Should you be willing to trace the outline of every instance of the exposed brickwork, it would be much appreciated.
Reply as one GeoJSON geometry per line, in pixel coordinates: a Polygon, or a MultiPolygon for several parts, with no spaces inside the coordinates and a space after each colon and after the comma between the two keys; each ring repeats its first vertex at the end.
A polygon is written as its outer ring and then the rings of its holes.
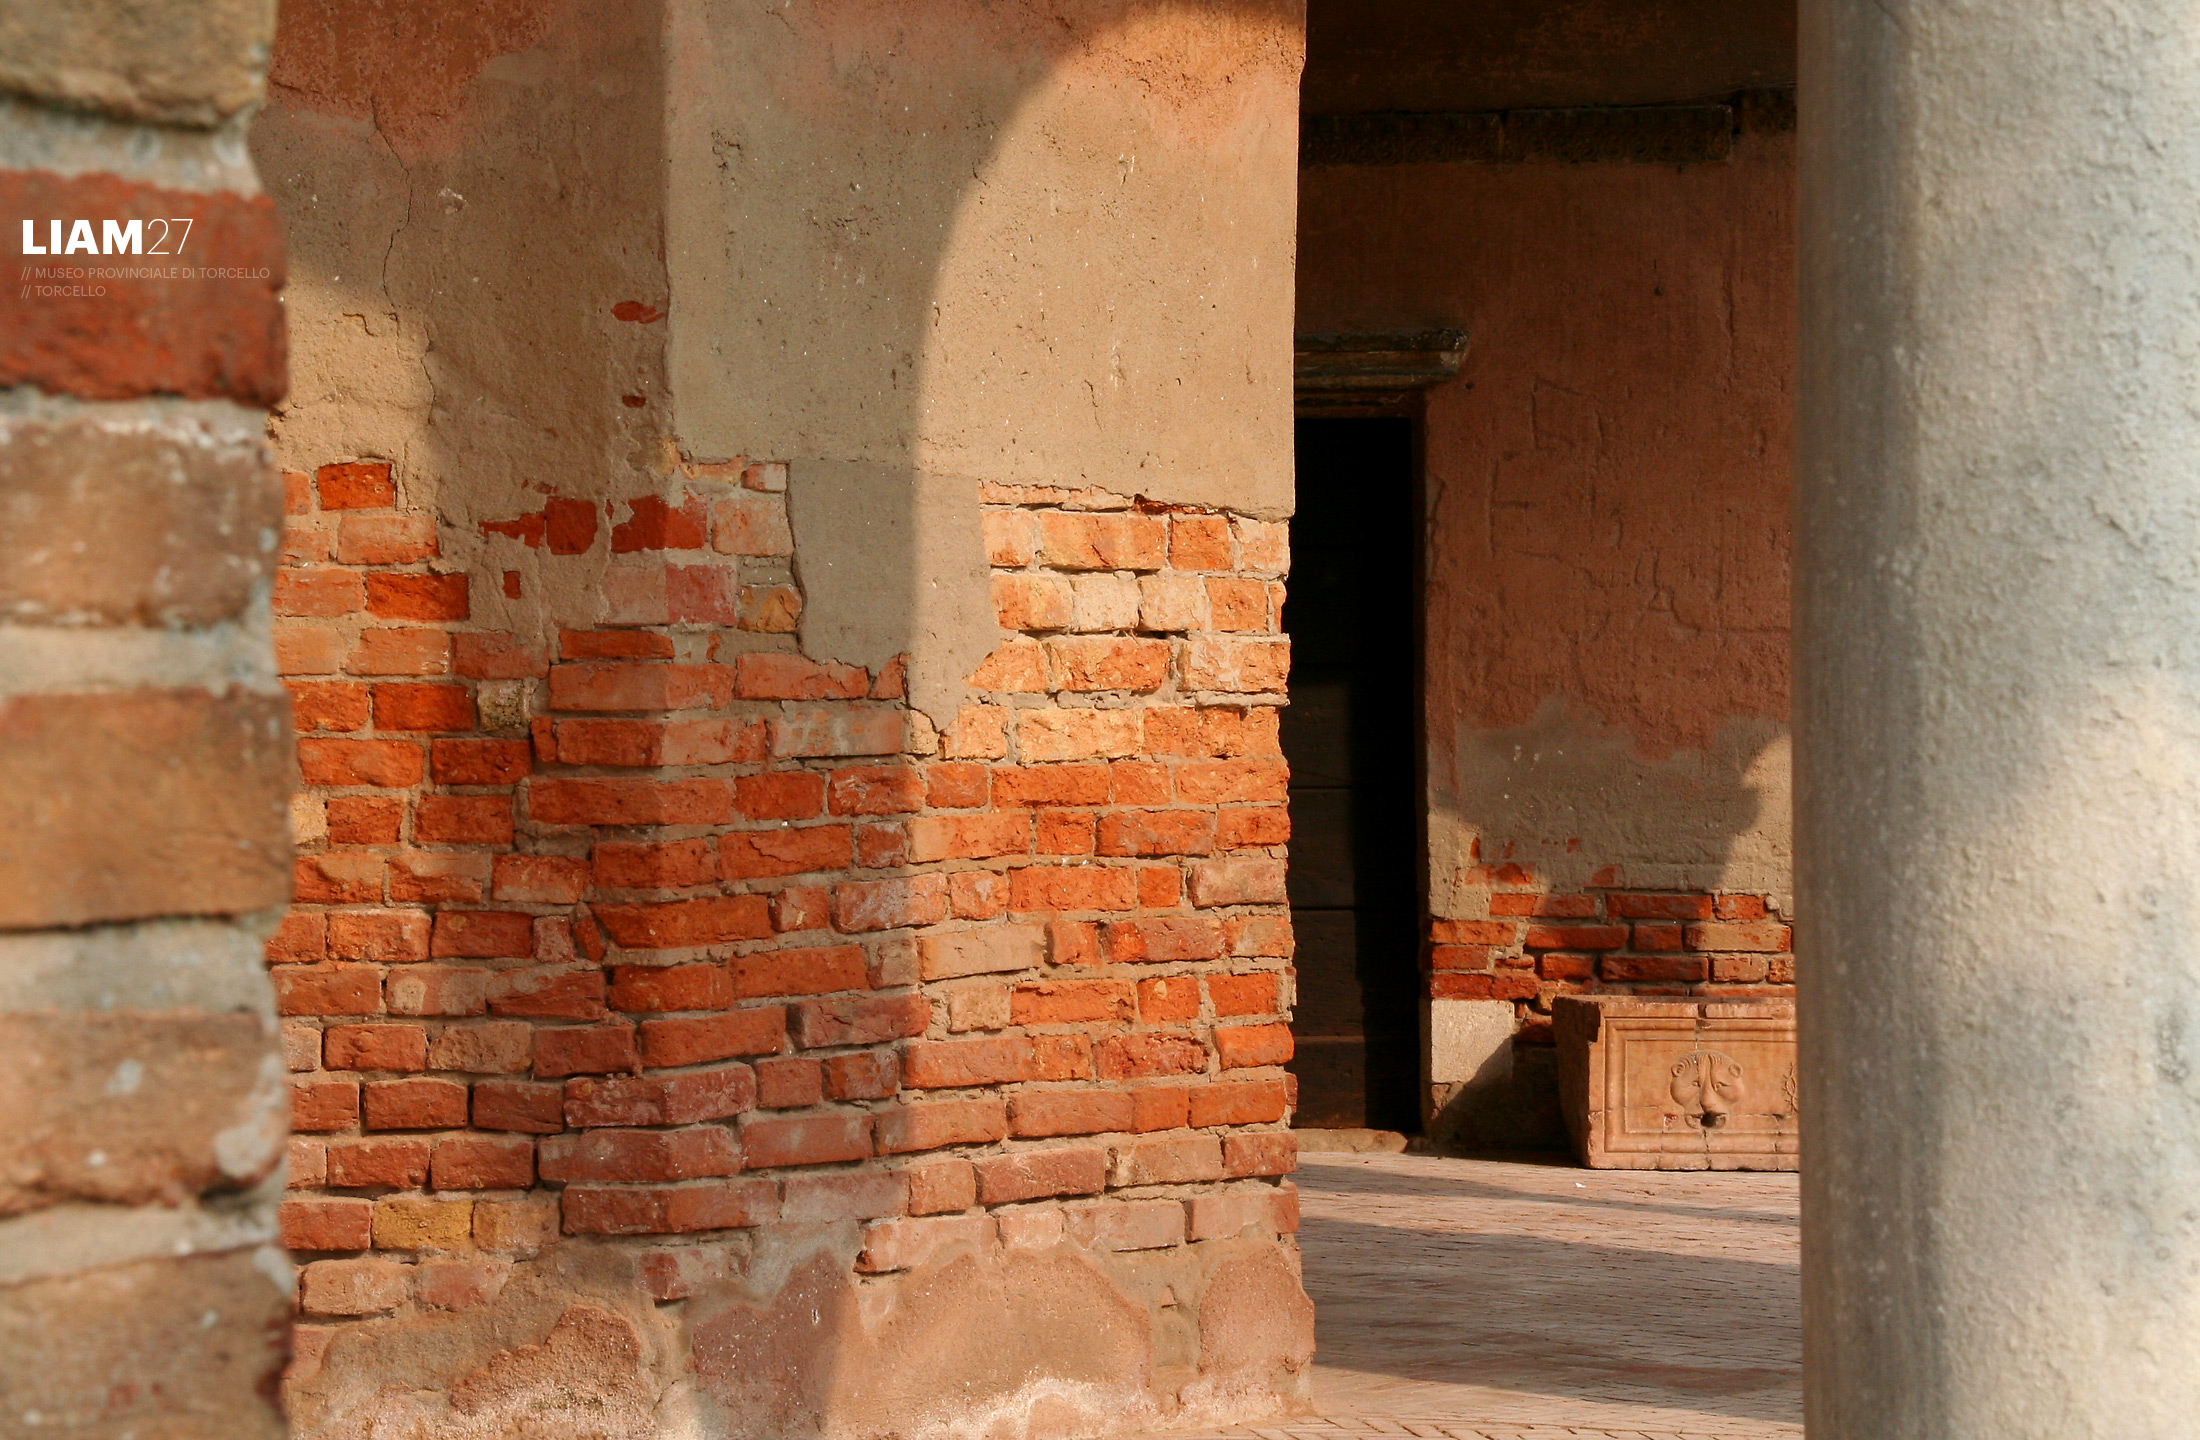
{"type": "Polygon", "coordinates": [[[1296,1227],[1274,1179],[1289,1170],[1290,927],[1282,891],[1286,769],[1275,737],[1289,649],[1276,630],[1286,558],[1281,527],[1225,514],[1151,511],[1105,492],[986,487],[980,494],[1003,640],[942,732],[903,702],[899,661],[876,673],[799,654],[782,465],[689,465],[665,491],[604,504],[561,498],[481,528],[554,564],[611,566],[600,586],[612,623],[543,635],[496,632],[472,619],[496,571],[448,572],[434,520],[386,464],[354,458],[290,477],[289,564],[277,583],[278,643],[302,732],[297,904],[270,948],[293,1072],[297,1130],[285,1234],[307,1263],[301,1305],[328,1321],[416,1306],[462,1308],[495,1294],[499,1266],[565,1235],[702,1238],[650,1260],[647,1282],[667,1301],[724,1268],[711,1236],[779,1221],[866,1220],[866,1273],[905,1268],[1001,1206],[1073,1202],[1056,1223],[1124,1250],[1296,1227]]]}
{"type": "Polygon", "coordinates": [[[1526,866],[1481,865],[1473,879],[1489,886],[1484,914],[1475,918],[1435,918],[1429,923],[1425,978],[1430,998],[1518,1001],[1523,1039],[1547,1044],[1550,1037],[1550,1001],[1559,994],[1618,993],[1771,999],[1792,997],[1795,972],[1790,917],[1781,914],[1773,897],[1731,893],[1594,888],[1572,893],[1547,893],[1526,866]]]}

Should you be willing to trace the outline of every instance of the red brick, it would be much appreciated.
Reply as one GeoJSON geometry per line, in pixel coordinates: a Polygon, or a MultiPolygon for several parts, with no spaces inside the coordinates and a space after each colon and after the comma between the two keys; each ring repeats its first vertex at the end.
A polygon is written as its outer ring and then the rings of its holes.
{"type": "Polygon", "coordinates": [[[823,1068],[821,1062],[807,1057],[781,1057],[759,1061],[756,1065],[759,1105],[765,1108],[798,1108],[821,1103],[823,1096],[823,1068]]]}
{"type": "Polygon", "coordinates": [[[326,916],[315,912],[291,911],[283,917],[275,933],[266,943],[266,956],[270,964],[308,963],[327,957],[326,916]]]}
{"type": "Polygon", "coordinates": [[[447,1137],[436,1142],[432,1157],[431,1178],[435,1190],[527,1189],[534,1183],[534,1147],[532,1141],[473,1135],[447,1137]]]}
{"type": "Polygon", "coordinates": [[[1558,949],[1584,951],[1613,950],[1623,948],[1628,942],[1628,928],[1623,925],[1531,925],[1527,929],[1524,941],[1525,947],[1532,950],[1558,949]]]}
{"type": "Polygon", "coordinates": [[[733,996],[724,967],[714,962],[663,967],[615,966],[607,999],[613,1010],[655,1012],[722,1010],[731,1003],[733,996]]]}
{"type": "Polygon", "coordinates": [[[332,464],[318,467],[316,478],[320,507],[325,510],[388,508],[395,505],[396,495],[389,462],[359,461],[332,464]]]}
{"type": "Polygon", "coordinates": [[[647,1020],[639,1026],[644,1065],[655,1068],[685,1066],[744,1056],[774,1054],[785,1044],[785,1012],[779,1006],[736,1010],[707,1017],[647,1020]]]}
{"type": "Polygon", "coordinates": [[[1067,570],[1157,570],[1163,567],[1167,542],[1163,519],[1141,515],[1044,511],[1039,513],[1039,552],[1046,565],[1067,570]]]}
{"type": "Polygon", "coordinates": [[[821,994],[870,989],[865,953],[859,946],[847,945],[754,953],[734,958],[728,965],[733,995],[743,998],[821,994]]]}
{"type": "Polygon", "coordinates": [[[880,1154],[911,1153],[956,1145],[993,1143],[1008,1134],[1004,1103],[998,1099],[917,1102],[885,1107],[876,1112],[877,1148],[880,1154]]]}
{"type": "Polygon", "coordinates": [[[1207,1067],[1207,1048],[1196,1037],[1179,1034],[1135,1034],[1113,1037],[1098,1047],[1097,1061],[1100,1078],[1112,1080],[1175,1074],[1203,1073],[1207,1067]]]}
{"type": "Polygon", "coordinates": [[[437,783],[451,785],[510,785],[526,779],[532,768],[530,749],[526,741],[439,738],[431,742],[430,772],[437,783]]]}
{"type": "Polygon", "coordinates": [[[342,1025],[327,1027],[324,1040],[324,1063],[329,1069],[379,1071],[417,1071],[426,1067],[426,1030],[418,1025],[376,1024],[372,1025],[342,1025]]]}
{"type": "Polygon", "coordinates": [[[1135,1006],[1131,984],[1122,980],[1045,982],[1017,987],[1011,995],[1011,1022],[1017,1025],[1037,1025],[1126,1022],[1135,1017],[1135,1006]]]}
{"type": "Polygon", "coordinates": [[[1100,1193],[1106,1186],[1106,1156],[1100,1149],[1052,1149],[1024,1151],[974,1160],[980,1202],[993,1205],[1057,1196],[1100,1193]]]}
{"type": "Polygon", "coordinates": [[[443,910],[435,915],[430,953],[437,958],[527,958],[533,953],[532,916],[516,912],[443,910]]]}
{"type": "Polygon", "coordinates": [[[1011,893],[1010,908],[1017,912],[1120,911],[1136,906],[1137,882],[1135,871],[1126,867],[1072,866],[1025,866],[1010,872],[1011,893]]]}
{"type": "Polygon", "coordinates": [[[592,547],[597,534],[601,516],[597,505],[589,501],[551,496],[545,503],[545,535],[551,553],[555,555],[575,555],[584,553],[592,547]]]}
{"type": "Polygon", "coordinates": [[[475,903],[484,899],[491,872],[491,857],[484,854],[447,854],[417,853],[393,857],[390,868],[390,891],[392,900],[413,903],[475,903]]]}
{"type": "Polygon", "coordinates": [[[285,568],[277,571],[272,588],[272,610],[278,616],[327,619],[355,613],[363,606],[365,593],[361,578],[351,571],[285,568]]]}
{"type": "Polygon", "coordinates": [[[1192,810],[1135,810],[1114,812],[1100,817],[1098,833],[1098,852],[1106,856],[1205,855],[1213,849],[1215,818],[1212,813],[1192,810]]]}
{"type": "Polygon", "coordinates": [[[1141,907],[1152,909],[1170,909],[1182,903],[1182,875],[1179,869],[1170,865],[1139,866],[1138,873],[1138,902],[1141,907]]]}
{"type": "Polygon", "coordinates": [[[862,667],[835,662],[820,663],[795,654],[754,653],[739,656],[734,665],[734,692],[739,698],[758,700],[816,700],[865,698],[870,688],[870,677],[862,667]]]}
{"type": "Polygon", "coordinates": [[[752,1117],[743,1124],[741,1138],[749,1166],[756,1169],[842,1162],[869,1158],[872,1154],[871,1115],[859,1113],[833,1113],[820,1115],[779,1118],[752,1117]]]}
{"type": "Polygon", "coordinates": [[[674,949],[766,938],[771,935],[768,899],[760,895],[706,897],[655,904],[596,904],[591,909],[617,944],[630,949],[674,949]]]}
{"type": "Polygon", "coordinates": [[[1700,982],[1709,978],[1709,961],[1701,954],[1644,955],[1608,955],[1601,956],[1599,968],[1604,980],[1617,983],[1672,982],[1700,982]]]}
{"type": "Polygon", "coordinates": [[[1279,757],[1251,757],[1238,759],[1190,762],[1175,767],[1175,787],[1180,800],[1197,804],[1282,804],[1290,776],[1287,763],[1279,757]]]}
{"type": "Polygon", "coordinates": [[[1177,515],[1169,517],[1168,561],[1172,568],[1183,570],[1229,570],[1233,568],[1227,517],[1212,515],[1177,515]]]}
{"type": "Polygon", "coordinates": [[[864,815],[902,814],[917,811],[926,803],[923,773],[912,765],[888,765],[844,768],[832,771],[829,778],[828,807],[833,814],[864,815]]]}
{"type": "Polygon", "coordinates": [[[684,496],[677,509],[659,495],[645,495],[626,501],[630,518],[614,525],[611,549],[614,554],[658,550],[688,550],[705,548],[708,536],[708,510],[700,499],[684,496]]]}
{"type": "Polygon", "coordinates": [[[1185,1128],[1189,1123],[1189,1088],[1181,1086],[1145,1086],[1130,1091],[1134,1104],[1134,1129],[1140,1133],[1148,1133],[1185,1128]]]}
{"type": "Polygon", "coordinates": [[[889,1098],[899,1091],[899,1065],[896,1055],[890,1050],[871,1050],[828,1057],[823,1064],[826,1095],[837,1100],[864,1100],[889,1098]]]}
{"type": "Polygon", "coordinates": [[[394,845],[400,840],[405,806],[401,800],[358,796],[337,796],[328,801],[326,812],[329,842],[333,845],[394,845]]]}
{"type": "Polygon", "coordinates": [[[1066,763],[1019,767],[1002,767],[993,772],[993,803],[1005,808],[1023,806],[1094,806],[1107,804],[1113,795],[1111,771],[1107,765],[1066,763]]]}
{"type": "Polygon", "coordinates": [[[461,632],[452,637],[452,670],[460,676],[473,679],[514,679],[543,677],[549,667],[541,650],[513,635],[500,632],[461,632]]]}
{"type": "Polygon", "coordinates": [[[1559,952],[1545,952],[1536,958],[1535,970],[1538,976],[1548,980],[1570,982],[1587,982],[1595,977],[1598,962],[1594,955],[1559,952]]]}
{"type": "Polygon", "coordinates": [[[422,910],[397,909],[393,910],[348,910],[328,915],[328,937],[330,953],[335,958],[391,963],[406,963],[429,958],[430,916],[422,910]]]}
{"type": "Polygon", "coordinates": [[[1288,1174],[1296,1168],[1297,1141],[1289,1131],[1223,1136],[1223,1165],[1226,1178],[1238,1178],[1247,1176],[1288,1174]]]}
{"type": "Polygon", "coordinates": [[[1214,1032],[1214,1044],[1221,1066],[1226,1069],[1285,1064],[1294,1054],[1292,1035],[1287,1024],[1218,1027],[1214,1032]]]}
{"type": "Polygon", "coordinates": [[[1200,1011],[1199,981],[1196,976],[1177,976],[1140,981],[1137,987],[1137,1005],[1139,1018],[1149,1025],[1175,1024],[1196,1019],[1200,1011]]]}
{"type": "Polygon", "coordinates": [[[505,795],[483,796],[469,795],[431,795],[419,797],[415,806],[414,839],[421,843],[510,845],[514,837],[511,797],[505,795]]]}
{"type": "Polygon", "coordinates": [[[418,785],[425,772],[424,754],[417,743],[381,740],[316,739],[302,736],[298,742],[298,756],[302,781],[309,786],[407,788],[418,785]]]}
{"type": "Polygon", "coordinates": [[[1792,944],[1790,927],[1774,922],[1720,922],[1714,921],[1687,925],[1686,942],[1691,950],[1705,950],[1751,952],[1778,952],[1788,950],[1792,944]]]}
{"type": "Polygon", "coordinates": [[[1145,1140],[1121,1147],[1114,1152],[1110,1183],[1117,1186],[1210,1182],[1222,1178],[1222,1149],[1217,1137],[1206,1135],[1185,1135],[1145,1140]]]}
{"type": "Polygon", "coordinates": [[[580,1074],[606,1074],[640,1069],[635,1028],[623,1022],[593,1026],[538,1029],[534,1037],[534,1073],[541,1078],[556,1078],[580,1074]]]}
{"type": "Polygon", "coordinates": [[[415,966],[391,973],[385,986],[389,1013],[407,1016],[472,1016],[484,1013],[493,973],[485,969],[438,966],[415,966]]]}
{"type": "Polygon", "coordinates": [[[1195,1127],[1276,1123],[1284,1119],[1288,1106],[1288,1086],[1285,1080],[1278,1079],[1195,1086],[1189,1093],[1189,1124],[1195,1127]]]}
{"type": "Polygon", "coordinates": [[[1217,1016],[1261,1015],[1276,1012],[1277,989],[1276,978],[1273,974],[1258,973],[1242,975],[1214,975],[1207,978],[1207,988],[1217,1016]]]}
{"type": "Polygon", "coordinates": [[[826,790],[826,778],[812,771],[781,771],[739,778],[735,781],[734,808],[739,817],[752,820],[797,820],[817,817],[823,812],[826,790]]]}
{"type": "Polygon", "coordinates": [[[1218,813],[1215,840],[1216,849],[1227,850],[1283,845],[1289,841],[1291,834],[1289,811],[1283,806],[1226,807],[1218,813]]]}
{"type": "Polygon", "coordinates": [[[885,880],[842,883],[833,887],[833,927],[844,933],[860,932],[934,924],[945,918],[946,880],[940,875],[925,875],[885,880]]]}
{"type": "Polygon", "coordinates": [[[1144,732],[1147,753],[1154,755],[1225,758],[1250,755],[1280,755],[1277,709],[1263,706],[1244,709],[1225,707],[1165,707],[1150,709],[1145,713],[1144,732]]]}
{"type": "Polygon", "coordinates": [[[601,1130],[552,1137],[539,1143],[538,1169],[543,1180],[555,1183],[617,1181],[666,1182],[738,1175],[742,1167],[741,1150],[732,1131],[720,1125],[705,1126],[667,1131],[635,1130],[601,1130]]]}
{"type": "Polygon", "coordinates": [[[930,1026],[931,1004],[922,994],[887,997],[843,997],[805,1001],[790,1007],[791,1032],[799,1049],[869,1045],[922,1034],[930,1026]]]}
{"type": "Polygon", "coordinates": [[[293,898],[297,903],[344,905],[377,903],[383,898],[387,864],[380,857],[342,853],[328,853],[320,855],[299,857],[294,867],[293,898]]]}
{"type": "Polygon", "coordinates": [[[336,963],[283,966],[273,972],[278,1015],[295,1016],[371,1015],[380,1013],[380,974],[373,966],[336,963]]]}
{"type": "Polygon", "coordinates": [[[1046,647],[1052,664],[1055,688],[1072,692],[1128,691],[1143,693],[1158,689],[1168,680],[1171,655],[1170,643],[1162,640],[1107,637],[1066,637],[1049,640],[1046,647]]]}
{"type": "Polygon", "coordinates": [[[1079,856],[1094,854],[1096,847],[1096,819],[1088,810],[1042,809],[1032,816],[1035,829],[1032,852],[1046,856],[1079,856]]]}
{"type": "Polygon", "coordinates": [[[909,862],[907,827],[899,822],[873,822],[857,825],[855,835],[856,866],[863,869],[898,869],[909,862]]]}
{"type": "Polygon", "coordinates": [[[279,1237],[285,1248],[294,1251],[334,1252],[366,1250],[371,1247],[372,1203],[364,1198],[324,1197],[287,1198],[278,1206],[279,1237]]]}
{"type": "Polygon", "coordinates": [[[783,877],[808,873],[845,870],[851,863],[853,847],[852,827],[842,823],[724,834],[718,841],[720,876],[729,880],[783,877]]]}
{"type": "MultiPolygon", "coordinates": [[[[577,857],[521,855],[499,855],[494,859],[493,892],[496,899],[510,902],[534,904],[570,904],[582,899],[589,885],[589,861],[577,857]]],[[[509,802],[497,797],[508,809],[509,802]]]]}
{"type": "Polygon", "coordinates": [[[1665,923],[1636,923],[1631,928],[1633,949],[1655,952],[1670,952],[1684,949],[1684,927],[1678,922],[1665,923]]]}
{"type": "Polygon", "coordinates": [[[1533,976],[1476,974],[1439,974],[1430,977],[1429,993],[1432,998],[1464,999],[1533,1000],[1537,993],[1537,983],[1533,976]]]}
{"type": "Polygon", "coordinates": [[[594,631],[561,630],[559,637],[559,658],[566,660],[618,659],[672,659],[676,651],[671,636],[645,631],[617,629],[594,631]]]}
{"type": "Polygon", "coordinates": [[[778,1214],[778,1186],[767,1180],[715,1180],[672,1186],[640,1188],[589,1185],[569,1187],[562,1196],[563,1229],[569,1234],[675,1234],[751,1226],[771,1222],[778,1214]]]}
{"type": "Polygon", "coordinates": [[[1771,912],[1764,897],[1751,895],[1723,894],[1714,898],[1714,916],[1717,920],[1732,922],[1749,922],[1765,920],[1771,912]]]}
{"type": "Polygon", "coordinates": [[[1032,847],[1032,820],[1026,813],[921,816],[910,822],[911,858],[918,863],[957,858],[975,858],[1028,853],[1032,847]]]}
{"type": "Polygon", "coordinates": [[[912,1043],[906,1050],[903,1063],[904,1081],[910,1088],[955,1088],[1001,1084],[1035,1078],[1036,1066],[1031,1039],[1019,1035],[978,1039],[912,1043]]]}
{"type": "Polygon", "coordinates": [[[980,920],[996,918],[1006,912],[1010,886],[1005,876],[991,871],[967,871],[949,875],[949,905],[951,914],[960,919],[980,920]]]}
{"type": "Polygon", "coordinates": [[[1167,963],[1217,959],[1225,952],[1222,926],[1210,916],[1153,918],[1109,923],[1102,927],[1102,943],[1109,961],[1116,963],[1160,962],[1167,963]]]}
{"type": "Polygon", "coordinates": [[[292,682],[285,685],[291,696],[293,723],[299,732],[354,732],[365,727],[370,715],[368,687],[362,684],[338,682],[292,682]]]}
{"type": "Polygon", "coordinates": [[[1712,896],[1700,894],[1654,894],[1615,892],[1605,896],[1606,912],[1615,919],[1675,920],[1680,921],[1712,919],[1713,901],[1712,896]]]}
{"type": "Polygon", "coordinates": [[[560,1085],[517,1081],[477,1081],[473,1087],[472,1123],[480,1129],[535,1134],[555,1134],[563,1130],[564,1090],[560,1085]]]}
{"type": "Polygon", "coordinates": [[[717,860],[708,842],[700,838],[652,844],[604,841],[596,844],[593,854],[593,877],[595,885],[608,889],[683,888],[711,883],[717,879],[717,860]]]}
{"type": "Polygon", "coordinates": [[[468,1123],[468,1087],[461,1083],[436,1078],[417,1078],[404,1080],[367,1082],[363,1092],[365,1128],[370,1130],[461,1129],[468,1123]]]}
{"type": "Polygon", "coordinates": [[[427,1184],[433,1142],[426,1138],[392,1138],[331,1141],[327,1153],[329,1184],[335,1188],[417,1188],[427,1184]]]}
{"type": "Polygon", "coordinates": [[[1194,640],[1185,645],[1182,663],[1182,685],[1185,690],[1244,694],[1279,693],[1285,689],[1290,665],[1290,646],[1288,640],[1194,640]]]}
{"type": "Polygon", "coordinates": [[[1189,870],[1189,892],[1193,905],[1203,908],[1248,904],[1281,903],[1285,901],[1284,863],[1281,859],[1245,857],[1222,860],[1194,861],[1189,870]]]}
{"type": "Polygon", "coordinates": [[[370,566],[412,564],[432,558],[439,552],[433,517],[402,515],[380,516],[344,515],[339,526],[335,554],[341,564],[370,566]]]}
{"type": "Polygon", "coordinates": [[[500,974],[490,990],[488,1001],[492,1014],[535,1018],[596,1019],[604,1015],[605,979],[601,970],[546,967],[510,970],[500,974]]]}
{"type": "Polygon", "coordinates": [[[981,808],[989,802],[990,774],[984,765],[966,762],[932,764],[925,768],[925,802],[933,808],[981,808]]]}
{"type": "Polygon", "coordinates": [[[322,1132],[354,1128],[357,1124],[359,1115],[359,1083],[354,1079],[313,1078],[292,1080],[292,1129],[302,1132],[322,1132]]]}
{"type": "Polygon", "coordinates": [[[730,693],[730,680],[723,666],[641,662],[598,661],[556,664],[549,669],[549,701],[552,709],[563,711],[656,712],[723,706],[730,693]]]}
{"type": "Polygon", "coordinates": [[[701,778],[662,782],[642,779],[538,777],[529,784],[529,809],[532,819],[547,824],[610,825],[720,825],[733,819],[732,790],[726,781],[701,778]]]}
{"type": "Polygon", "coordinates": [[[381,618],[428,622],[465,620],[469,617],[468,579],[465,574],[437,575],[393,574],[382,573],[365,576],[366,611],[381,618]]]}
{"type": "Polygon", "coordinates": [[[565,1096],[565,1120],[575,1126],[645,1126],[693,1124],[745,1113],[756,1105],[755,1075],[748,1065],[735,1065],[668,1076],[581,1078],[568,1080],[565,1096]]]}
{"type": "Polygon", "coordinates": [[[1088,1134],[1130,1130],[1134,1122],[1134,1106],[1130,1094],[1120,1091],[1067,1090],[1063,1091],[1027,1091],[1011,1096],[1009,1114],[1012,1134],[1025,1138],[1088,1134]]]}

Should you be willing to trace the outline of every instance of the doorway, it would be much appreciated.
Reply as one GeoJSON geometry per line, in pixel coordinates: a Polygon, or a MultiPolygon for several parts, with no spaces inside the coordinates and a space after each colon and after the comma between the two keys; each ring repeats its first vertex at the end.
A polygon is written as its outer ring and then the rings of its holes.
{"type": "Polygon", "coordinates": [[[1291,701],[1281,716],[1281,743],[1291,769],[1292,836],[1288,894],[1296,937],[1296,1125],[1318,1128],[1420,1129],[1419,985],[1420,831],[1416,442],[1410,418],[1382,417],[1301,417],[1296,426],[1297,501],[1291,529],[1292,573],[1282,625],[1292,641],[1291,701]]]}

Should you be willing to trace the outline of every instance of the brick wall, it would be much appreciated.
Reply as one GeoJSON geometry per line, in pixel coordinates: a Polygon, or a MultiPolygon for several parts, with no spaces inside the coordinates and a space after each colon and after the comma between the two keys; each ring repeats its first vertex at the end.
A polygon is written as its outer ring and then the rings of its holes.
{"type": "Polygon", "coordinates": [[[563,497],[480,526],[534,568],[451,568],[423,486],[378,460],[338,458],[288,477],[287,566],[276,584],[277,646],[296,703],[305,789],[297,805],[297,903],[270,946],[298,1130],[283,1235],[303,1261],[304,1365],[357,1318],[472,1307],[494,1298],[516,1263],[578,1235],[630,1247],[653,1298],[673,1304],[738,1262],[744,1235],[781,1225],[860,1223],[859,1273],[895,1272],[952,1243],[1011,1249],[1074,1237],[1129,1252],[1295,1230],[1288,1083],[1291,932],[1283,901],[1284,769],[1275,734],[1288,648],[1275,629],[1287,559],[1282,525],[1093,492],[987,486],[980,497],[1004,642],[972,677],[969,701],[941,730],[903,702],[899,661],[877,673],[801,655],[783,464],[686,465],[664,488],[610,504],[563,497]],[[564,566],[600,582],[615,623],[545,635],[484,629],[469,617],[485,586],[511,594],[564,566]]]}

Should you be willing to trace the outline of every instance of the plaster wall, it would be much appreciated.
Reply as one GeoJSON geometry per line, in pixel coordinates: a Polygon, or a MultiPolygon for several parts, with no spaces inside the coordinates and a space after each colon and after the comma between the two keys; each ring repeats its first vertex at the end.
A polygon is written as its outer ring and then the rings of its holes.
{"type": "Polygon", "coordinates": [[[1554,164],[1310,168],[1303,176],[1298,329],[1321,334],[1458,326],[1472,335],[1460,377],[1428,393],[1425,414],[1425,711],[1429,870],[1436,1003],[1514,1001],[1532,1038],[1551,995],[1587,984],[1670,990],[1782,984],[1790,874],[1788,594],[1794,230],[1792,135],[1750,132],[1727,162],[1700,165],[1554,164]],[[1747,952],[1646,964],[1595,958],[1630,933],[1600,896],[1619,890],[1700,894],[1703,911],[1667,919],[1775,923],[1746,937],[1691,931],[1688,943],[1743,939],[1747,952]],[[1754,913],[1720,914],[1723,896],[1756,898],[1754,913]],[[1584,922],[1577,928],[1535,935],[1535,920],[1584,922]]]}

